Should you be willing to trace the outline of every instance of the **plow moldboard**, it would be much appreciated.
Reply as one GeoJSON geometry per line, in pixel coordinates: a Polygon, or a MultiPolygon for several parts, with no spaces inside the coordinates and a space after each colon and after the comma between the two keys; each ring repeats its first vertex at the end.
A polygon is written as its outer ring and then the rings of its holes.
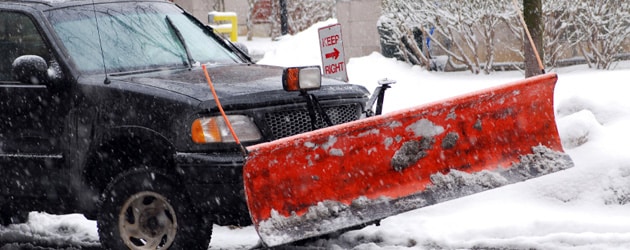
{"type": "Polygon", "coordinates": [[[274,246],[330,233],[443,201],[468,195],[564,169],[572,166],[571,160],[563,152],[556,126],[553,107],[553,94],[557,76],[552,73],[430,104],[327,128],[267,143],[252,146],[244,168],[244,180],[248,205],[252,219],[261,238],[267,246],[274,246]]]}

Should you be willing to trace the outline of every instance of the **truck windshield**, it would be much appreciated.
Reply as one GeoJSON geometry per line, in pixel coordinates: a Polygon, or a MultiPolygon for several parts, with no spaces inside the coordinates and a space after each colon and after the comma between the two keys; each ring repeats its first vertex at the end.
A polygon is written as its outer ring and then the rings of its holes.
{"type": "Polygon", "coordinates": [[[119,3],[110,4],[84,5],[52,10],[47,13],[48,18],[57,34],[75,65],[83,73],[101,73],[106,69],[108,73],[150,70],[165,68],[186,67],[191,67],[193,62],[218,64],[231,64],[244,62],[234,52],[221,45],[222,41],[218,40],[203,25],[187,16],[177,7],[169,3],[119,3]]]}

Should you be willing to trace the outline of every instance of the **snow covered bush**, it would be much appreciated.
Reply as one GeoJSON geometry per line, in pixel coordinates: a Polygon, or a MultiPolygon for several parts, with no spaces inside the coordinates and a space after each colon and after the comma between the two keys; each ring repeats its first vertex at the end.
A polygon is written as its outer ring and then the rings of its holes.
{"type": "Polygon", "coordinates": [[[545,56],[545,65],[548,67],[558,67],[562,59],[570,58],[576,56],[574,51],[570,51],[577,46],[579,40],[579,36],[576,30],[575,20],[577,11],[577,6],[573,1],[561,0],[550,0],[546,1],[543,1],[543,7],[544,13],[543,18],[545,27],[543,40],[545,45],[543,49],[545,56]]]}
{"type": "Polygon", "coordinates": [[[609,69],[616,60],[618,55],[623,52],[623,46],[630,35],[630,3],[626,0],[582,0],[578,5],[575,21],[576,31],[580,36],[580,49],[589,66],[599,69],[609,69]]]}
{"type": "Polygon", "coordinates": [[[431,65],[430,63],[429,56],[423,52],[422,43],[422,31],[418,29],[411,31],[407,26],[402,24],[399,19],[394,18],[392,14],[387,14],[380,17],[377,26],[380,37],[380,41],[383,54],[388,57],[392,57],[402,61],[409,62],[416,65],[431,65]]]}
{"type": "MultiPolygon", "coordinates": [[[[397,0],[383,0],[383,15],[378,25],[382,44],[388,45],[390,50],[396,46],[399,52],[392,52],[392,57],[433,69],[434,58],[439,55],[448,57],[447,66],[453,68],[464,68],[475,74],[482,72],[489,73],[495,68],[504,65],[521,66],[524,58],[523,52],[524,30],[519,19],[517,11],[522,11],[522,5],[517,9],[511,1],[456,0],[452,1],[420,0],[413,1],[397,0]],[[410,46],[410,41],[418,40],[416,35],[409,30],[420,29],[421,37],[428,38],[426,42],[421,40],[410,46]],[[512,53],[501,57],[502,62],[497,62],[498,53],[512,53]]],[[[609,69],[612,63],[619,59],[621,54],[630,50],[630,2],[622,0],[549,0],[543,1],[544,37],[544,47],[538,49],[544,51],[545,67],[556,67],[567,61],[576,61],[578,56],[591,67],[602,69],[609,69]]]]}
{"type": "Polygon", "coordinates": [[[570,149],[578,147],[586,143],[597,133],[601,130],[601,125],[595,116],[590,110],[585,109],[567,116],[563,117],[557,119],[557,124],[562,144],[565,149],[570,149]]]}
{"type": "Polygon", "coordinates": [[[604,199],[605,204],[610,205],[623,205],[630,204],[630,165],[627,164],[622,166],[612,169],[608,175],[608,178],[603,182],[604,190],[604,199]]]}
{"type": "MultiPolygon", "coordinates": [[[[424,46],[427,51],[427,59],[437,55],[445,55],[449,57],[449,62],[453,64],[460,64],[473,73],[477,74],[481,72],[490,73],[495,59],[495,52],[497,40],[497,27],[506,27],[501,25],[509,24],[510,17],[515,13],[506,1],[463,0],[451,1],[443,1],[423,0],[413,1],[387,0],[383,2],[384,12],[401,25],[398,29],[401,33],[391,36],[395,39],[413,41],[412,33],[404,31],[410,30],[414,27],[422,31],[422,36],[428,38],[427,42],[415,47],[420,48],[424,46]]],[[[427,67],[431,67],[422,53],[419,58],[406,60],[413,63],[417,62],[427,67]]],[[[414,55],[418,53],[406,53],[414,55]]]]}

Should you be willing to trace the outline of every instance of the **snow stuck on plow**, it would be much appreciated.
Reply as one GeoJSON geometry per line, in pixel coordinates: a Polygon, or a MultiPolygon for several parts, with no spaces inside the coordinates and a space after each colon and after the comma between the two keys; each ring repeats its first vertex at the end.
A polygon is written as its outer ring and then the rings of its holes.
{"type": "Polygon", "coordinates": [[[262,241],[269,247],[336,232],[363,225],[410,210],[555,172],[571,166],[572,162],[563,151],[556,126],[553,105],[553,94],[557,77],[554,73],[540,76],[446,100],[326,128],[270,142],[251,146],[243,171],[245,190],[250,215],[262,241]]]}
{"type": "Polygon", "coordinates": [[[533,154],[521,155],[519,163],[513,163],[509,169],[499,168],[492,170],[485,170],[470,174],[462,171],[452,170],[447,174],[436,173],[430,177],[432,184],[427,186],[424,191],[399,199],[394,199],[383,197],[372,199],[362,196],[355,200],[349,205],[336,201],[329,200],[320,202],[316,205],[308,208],[308,212],[300,216],[294,214],[288,217],[280,215],[277,211],[272,210],[271,218],[258,224],[258,232],[268,245],[273,246],[283,244],[297,238],[310,238],[304,236],[317,236],[323,233],[329,233],[349,225],[359,225],[365,223],[366,218],[375,219],[381,219],[393,215],[492,189],[563,170],[573,167],[573,162],[568,155],[562,152],[554,151],[544,146],[537,146],[532,148],[533,154]]]}

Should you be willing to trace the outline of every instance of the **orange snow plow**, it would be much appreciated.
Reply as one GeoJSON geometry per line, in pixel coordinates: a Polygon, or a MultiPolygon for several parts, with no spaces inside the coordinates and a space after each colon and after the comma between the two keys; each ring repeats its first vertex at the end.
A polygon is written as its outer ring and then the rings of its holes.
{"type": "Polygon", "coordinates": [[[249,147],[243,175],[249,211],[257,231],[265,245],[271,247],[331,233],[376,221],[396,214],[566,169],[573,165],[569,156],[563,152],[554,117],[553,96],[557,74],[546,74],[501,86],[430,104],[327,128],[249,147]]]}

